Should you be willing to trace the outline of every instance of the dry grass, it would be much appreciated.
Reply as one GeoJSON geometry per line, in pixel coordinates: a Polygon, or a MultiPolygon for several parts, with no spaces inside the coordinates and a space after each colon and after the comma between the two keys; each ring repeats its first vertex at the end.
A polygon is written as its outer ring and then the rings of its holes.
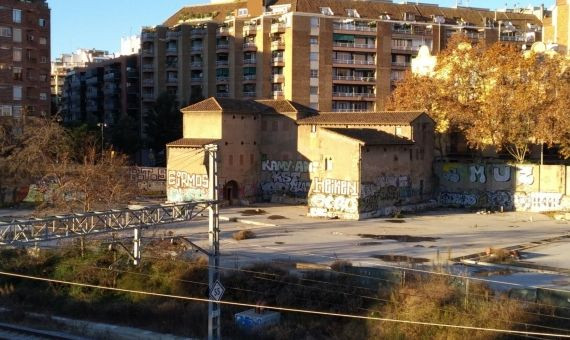
{"type": "MultiPolygon", "coordinates": [[[[466,299],[465,292],[465,287],[442,276],[433,276],[429,277],[414,277],[405,285],[394,292],[391,297],[391,303],[384,306],[382,312],[382,317],[397,319],[437,323],[505,329],[517,329],[517,323],[531,322],[529,315],[524,313],[524,306],[503,296],[493,296],[493,292],[483,285],[470,282],[470,294],[466,299]]],[[[400,324],[386,322],[376,323],[370,322],[368,328],[372,338],[400,339],[486,339],[493,338],[494,334],[486,332],[416,325],[400,324]]]]}
{"type": "Polygon", "coordinates": [[[350,261],[342,260],[335,260],[331,265],[331,269],[335,271],[345,271],[347,267],[352,267],[352,263],[350,261]]]}
{"type": "Polygon", "coordinates": [[[256,236],[254,232],[250,230],[242,230],[237,232],[236,232],[232,235],[233,239],[238,241],[242,240],[251,239],[255,238],[256,236]]]}

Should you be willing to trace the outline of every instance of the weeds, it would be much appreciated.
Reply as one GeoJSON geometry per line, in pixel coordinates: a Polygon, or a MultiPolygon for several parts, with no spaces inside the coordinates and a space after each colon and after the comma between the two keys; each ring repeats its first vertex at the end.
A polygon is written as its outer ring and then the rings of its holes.
{"type": "Polygon", "coordinates": [[[242,240],[251,239],[255,238],[256,236],[254,232],[250,230],[242,230],[232,234],[233,239],[238,241],[242,240]]]}

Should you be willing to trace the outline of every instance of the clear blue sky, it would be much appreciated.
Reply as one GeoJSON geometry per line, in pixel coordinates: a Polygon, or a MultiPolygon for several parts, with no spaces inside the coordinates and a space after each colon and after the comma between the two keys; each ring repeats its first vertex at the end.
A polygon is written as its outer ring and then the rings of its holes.
{"type": "MultiPolygon", "coordinates": [[[[63,53],[68,53],[78,48],[95,48],[115,52],[119,50],[121,37],[139,33],[141,26],[151,26],[159,24],[183,6],[206,3],[210,0],[47,0],[52,11],[51,17],[52,51],[52,59],[63,53]]],[[[546,7],[550,7],[555,0],[546,0],[547,2],[539,0],[469,0],[469,5],[475,7],[491,8],[512,7],[516,5],[523,6],[530,4],[538,5],[544,3],[546,7]]],[[[427,2],[436,3],[442,6],[455,6],[455,0],[421,0],[418,2],[427,2]]],[[[463,0],[463,4],[467,5],[467,0],[463,0]]]]}

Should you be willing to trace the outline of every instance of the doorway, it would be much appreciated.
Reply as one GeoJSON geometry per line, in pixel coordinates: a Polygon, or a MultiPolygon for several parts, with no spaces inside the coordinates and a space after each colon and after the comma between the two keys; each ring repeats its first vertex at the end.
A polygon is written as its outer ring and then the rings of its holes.
{"type": "Polygon", "coordinates": [[[234,201],[238,200],[239,197],[238,192],[238,185],[236,181],[232,180],[231,180],[224,185],[223,190],[223,199],[229,202],[230,206],[234,204],[234,201]]]}

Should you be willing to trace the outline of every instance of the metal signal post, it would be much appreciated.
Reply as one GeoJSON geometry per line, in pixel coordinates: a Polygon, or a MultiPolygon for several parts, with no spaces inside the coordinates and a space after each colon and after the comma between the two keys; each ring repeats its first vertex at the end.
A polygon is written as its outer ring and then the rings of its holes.
{"type": "MultiPolygon", "coordinates": [[[[207,154],[208,152],[209,200],[213,203],[208,206],[209,214],[209,270],[208,274],[209,280],[209,287],[208,291],[210,296],[216,283],[219,279],[220,249],[219,237],[220,233],[219,223],[218,182],[217,157],[217,145],[212,144],[205,147],[207,154]]],[[[220,305],[211,301],[208,303],[208,340],[221,339],[220,305]]]]}

